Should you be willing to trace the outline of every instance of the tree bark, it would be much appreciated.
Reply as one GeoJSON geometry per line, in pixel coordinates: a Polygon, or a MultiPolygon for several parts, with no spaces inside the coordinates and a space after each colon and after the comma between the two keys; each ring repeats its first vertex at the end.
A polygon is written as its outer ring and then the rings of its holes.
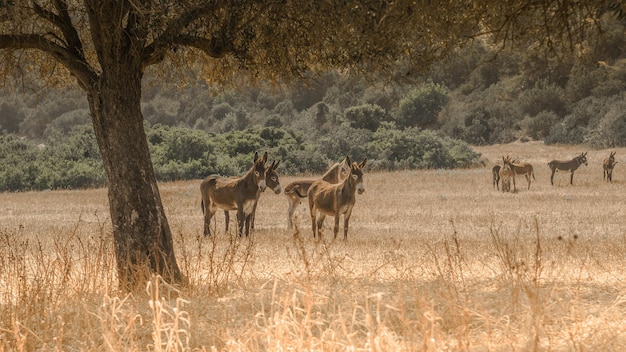
{"type": "Polygon", "coordinates": [[[118,277],[121,291],[131,291],[144,288],[146,280],[155,272],[171,283],[183,284],[183,279],[175,258],[172,237],[159,193],[147,143],[140,106],[142,73],[140,69],[117,67],[100,74],[92,86],[86,87],[92,120],[108,180],[108,194],[115,247],[118,277]]]}

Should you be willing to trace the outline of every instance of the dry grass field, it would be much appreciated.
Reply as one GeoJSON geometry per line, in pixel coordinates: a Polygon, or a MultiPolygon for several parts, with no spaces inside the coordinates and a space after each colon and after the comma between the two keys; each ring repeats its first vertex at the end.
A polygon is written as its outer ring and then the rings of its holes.
{"type": "MultiPolygon", "coordinates": [[[[224,233],[224,214],[217,213],[217,236],[203,238],[198,181],[161,184],[161,192],[176,243],[178,263],[189,279],[189,287],[175,289],[154,278],[143,292],[125,296],[117,291],[106,190],[32,192],[0,194],[0,351],[58,350],[131,351],[505,351],[591,351],[626,350],[626,148],[618,149],[613,184],[602,181],[602,162],[610,150],[588,150],[589,165],[578,169],[570,186],[568,173],[556,173],[554,186],[550,186],[548,160],[572,158],[586,149],[579,147],[560,147],[531,142],[476,148],[486,160],[485,168],[464,170],[413,171],[386,173],[364,171],[366,192],[357,197],[347,241],[332,239],[332,217],[327,218],[323,240],[312,239],[309,214],[303,205],[297,212],[298,231],[287,231],[287,202],[284,195],[263,194],[258,208],[255,233],[249,238],[239,239],[232,233],[224,233]],[[517,193],[501,193],[491,186],[491,167],[504,155],[534,164],[536,178],[529,191],[524,177],[517,178],[517,193]]],[[[282,176],[283,185],[297,178],[282,176]]]]}

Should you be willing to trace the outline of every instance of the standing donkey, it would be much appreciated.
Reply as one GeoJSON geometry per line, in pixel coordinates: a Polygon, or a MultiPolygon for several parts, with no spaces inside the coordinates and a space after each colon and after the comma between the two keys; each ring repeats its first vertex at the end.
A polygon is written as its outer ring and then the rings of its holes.
{"type": "MultiPolygon", "coordinates": [[[[308,190],[313,182],[317,180],[311,179],[306,179],[304,180],[299,180],[291,182],[285,187],[284,194],[287,196],[289,205],[288,212],[288,228],[293,230],[293,216],[302,199],[307,197],[308,190]]],[[[321,178],[323,180],[332,184],[336,184],[344,180],[348,175],[350,167],[345,158],[342,161],[334,164],[329,168],[321,178]]]]}
{"type": "Polygon", "coordinates": [[[212,175],[203,180],[200,187],[202,199],[201,205],[204,215],[204,236],[210,236],[210,223],[211,219],[215,214],[218,208],[226,210],[237,210],[238,232],[240,237],[244,232],[244,225],[246,237],[249,235],[251,217],[249,216],[255,208],[260,193],[266,189],[266,171],[267,151],[262,158],[258,158],[258,153],[255,152],[253,165],[246,174],[238,178],[228,178],[212,175]]]}
{"type": "Polygon", "coordinates": [[[493,186],[497,188],[498,190],[500,189],[499,185],[500,179],[500,171],[501,167],[500,165],[497,165],[493,166],[492,170],[493,186]]]}
{"type": "Polygon", "coordinates": [[[531,181],[531,175],[534,180],[536,180],[532,164],[525,162],[519,162],[513,161],[512,160],[511,165],[516,175],[524,175],[528,183],[528,190],[530,189],[531,181]]]}
{"type": "Polygon", "coordinates": [[[553,180],[554,175],[557,170],[566,171],[570,171],[571,174],[570,179],[570,184],[573,185],[573,177],[574,173],[579,167],[579,166],[583,164],[587,167],[587,157],[586,159],[587,152],[584,152],[570,160],[566,161],[557,160],[553,160],[548,163],[552,173],[550,179],[552,185],[554,185],[553,180]]]}
{"type": "Polygon", "coordinates": [[[313,237],[319,234],[321,239],[320,230],[326,215],[331,215],[335,217],[334,238],[338,235],[340,216],[344,214],[344,240],[347,240],[347,234],[349,225],[349,221],[356,198],[354,193],[362,194],[365,190],[363,183],[363,174],[362,169],[366,166],[367,157],[359,164],[350,161],[349,157],[346,157],[346,161],[350,167],[349,175],[339,184],[332,184],[323,180],[314,181],[309,188],[308,193],[309,206],[312,224],[313,237]]]}
{"type": "Polygon", "coordinates": [[[603,161],[603,181],[605,178],[607,182],[611,182],[612,184],[612,174],[614,167],[617,163],[615,160],[615,153],[617,152],[611,152],[608,158],[603,161]]]}
{"type": "MultiPolygon", "coordinates": [[[[281,187],[278,174],[276,170],[280,163],[280,160],[276,161],[273,161],[271,165],[267,168],[266,173],[266,187],[272,189],[276,195],[281,193],[281,187]]],[[[255,220],[256,208],[258,204],[258,200],[260,196],[260,193],[258,193],[256,203],[252,212],[249,216],[251,217],[250,222],[250,229],[253,230],[255,229],[255,220]]],[[[225,231],[228,232],[230,219],[229,212],[228,210],[224,210],[225,220],[225,231]]],[[[231,177],[232,179],[236,179],[238,177],[231,177]]]]}
{"type": "Polygon", "coordinates": [[[513,192],[517,191],[516,190],[515,179],[515,172],[513,169],[512,163],[510,157],[508,156],[505,158],[503,155],[503,165],[500,169],[499,173],[502,183],[502,192],[511,192],[510,187],[510,183],[512,178],[514,187],[513,192]]]}

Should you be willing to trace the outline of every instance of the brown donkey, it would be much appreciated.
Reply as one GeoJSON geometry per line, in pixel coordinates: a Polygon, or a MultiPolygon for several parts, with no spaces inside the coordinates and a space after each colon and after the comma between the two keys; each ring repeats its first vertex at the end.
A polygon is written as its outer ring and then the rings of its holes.
{"type": "Polygon", "coordinates": [[[586,156],[587,152],[584,152],[570,160],[566,161],[557,160],[553,160],[548,163],[552,173],[550,179],[552,186],[553,184],[553,179],[554,175],[557,170],[566,171],[570,171],[571,174],[570,179],[570,184],[573,184],[573,174],[582,164],[587,165],[587,160],[586,156]]]}
{"type": "Polygon", "coordinates": [[[237,210],[238,233],[241,237],[243,233],[245,224],[245,233],[248,237],[250,228],[250,215],[255,208],[260,192],[264,191],[266,187],[266,169],[265,164],[267,160],[267,151],[262,158],[258,158],[258,153],[255,153],[253,165],[245,175],[236,179],[217,176],[210,176],[203,180],[200,187],[202,199],[201,205],[204,215],[204,236],[210,236],[210,223],[211,219],[215,214],[218,208],[226,210],[237,210]]]}
{"type": "Polygon", "coordinates": [[[528,183],[528,190],[530,189],[531,181],[531,175],[534,180],[536,180],[534,173],[533,167],[530,163],[524,162],[519,162],[513,161],[510,163],[516,175],[524,175],[528,183]]]}
{"type": "Polygon", "coordinates": [[[359,164],[350,161],[349,157],[346,157],[346,161],[350,167],[349,175],[339,184],[332,184],[323,180],[314,181],[309,188],[308,193],[309,206],[312,224],[313,237],[319,234],[321,239],[321,230],[325,216],[330,215],[334,216],[335,220],[334,233],[336,239],[339,229],[340,214],[344,214],[344,240],[346,240],[349,225],[349,221],[356,198],[354,193],[362,194],[365,190],[363,183],[363,174],[362,169],[366,166],[367,157],[359,164]]]}
{"type": "MultiPolygon", "coordinates": [[[[271,165],[267,168],[265,177],[266,181],[266,186],[274,191],[275,194],[281,194],[281,187],[278,173],[275,171],[280,163],[280,159],[279,161],[273,161],[271,165]]],[[[255,227],[255,220],[256,208],[258,204],[258,198],[260,197],[260,193],[259,193],[253,210],[250,216],[250,227],[253,231],[255,227]]],[[[229,225],[230,219],[228,210],[224,210],[225,220],[225,231],[228,232],[229,225]]],[[[238,177],[230,177],[235,179],[238,177]]]]}
{"type": "Polygon", "coordinates": [[[603,181],[605,178],[607,182],[611,182],[612,184],[612,173],[614,168],[617,163],[615,160],[615,153],[617,152],[611,152],[608,158],[603,161],[603,181]]]}
{"type": "Polygon", "coordinates": [[[502,183],[502,192],[511,192],[510,186],[511,178],[513,181],[513,185],[514,187],[513,192],[516,192],[515,177],[515,172],[514,172],[510,157],[508,156],[505,158],[503,155],[503,165],[500,170],[499,175],[501,179],[502,183]]]}
{"type": "Polygon", "coordinates": [[[499,173],[500,173],[501,166],[500,165],[496,165],[494,166],[493,166],[492,170],[493,186],[497,188],[498,190],[500,189],[499,185],[500,177],[499,173]]]}
{"type": "MultiPolygon", "coordinates": [[[[298,180],[290,183],[285,187],[284,194],[287,196],[289,205],[288,212],[288,228],[293,230],[293,216],[302,199],[307,197],[308,191],[312,183],[317,180],[311,179],[307,179],[305,180],[298,180]]],[[[350,167],[345,158],[342,161],[334,164],[329,168],[321,178],[323,180],[329,183],[336,184],[344,180],[349,172],[350,167]]]]}

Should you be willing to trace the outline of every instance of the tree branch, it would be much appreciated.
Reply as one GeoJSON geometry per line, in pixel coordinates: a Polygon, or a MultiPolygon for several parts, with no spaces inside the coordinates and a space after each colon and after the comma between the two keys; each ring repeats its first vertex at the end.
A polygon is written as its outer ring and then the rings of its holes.
{"type": "MultiPolygon", "coordinates": [[[[209,40],[201,37],[190,37],[182,36],[182,32],[195,21],[214,12],[219,6],[219,0],[189,9],[176,18],[169,22],[164,32],[160,35],[150,44],[144,50],[142,61],[144,67],[161,62],[165,57],[166,52],[171,48],[175,41],[179,41],[179,45],[192,45],[184,42],[196,43],[195,47],[208,53],[212,51],[206,51],[202,48],[208,48],[211,44],[202,43],[203,41],[218,42],[217,38],[209,40]]],[[[223,54],[215,57],[222,57],[223,54]]]]}
{"type": "Polygon", "coordinates": [[[86,86],[95,80],[95,74],[82,57],[77,56],[76,52],[63,47],[37,34],[24,34],[20,35],[0,35],[0,49],[18,50],[19,49],[33,49],[42,51],[44,53],[48,54],[65,67],[77,78],[81,86],[86,86]]]}
{"type": "Polygon", "coordinates": [[[72,51],[81,58],[84,58],[83,46],[79,36],[73,25],[69,14],[67,4],[63,1],[59,0],[55,0],[54,5],[58,12],[58,14],[43,8],[36,2],[33,3],[33,9],[35,13],[55,26],[63,33],[64,40],[67,45],[68,50],[72,51]]]}

